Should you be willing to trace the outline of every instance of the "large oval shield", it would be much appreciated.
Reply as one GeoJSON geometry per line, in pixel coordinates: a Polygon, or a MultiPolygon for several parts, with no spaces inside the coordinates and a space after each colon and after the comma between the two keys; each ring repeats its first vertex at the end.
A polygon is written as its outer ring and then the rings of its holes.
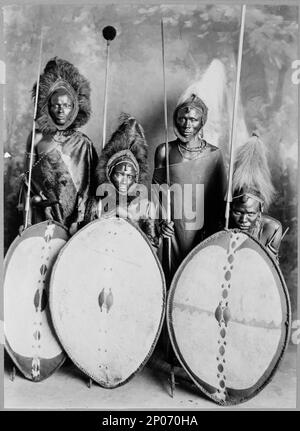
{"type": "Polygon", "coordinates": [[[167,308],[167,318],[169,333],[174,350],[183,367],[201,391],[218,403],[228,405],[243,402],[257,394],[269,381],[281,359],[288,341],[290,326],[290,306],[288,294],[282,275],[277,265],[258,242],[248,235],[237,230],[220,232],[210,237],[194,249],[183,262],[175,274],[169,293],[167,308]]]}
{"type": "Polygon", "coordinates": [[[52,221],[46,221],[30,227],[23,232],[22,236],[17,237],[11,245],[5,258],[4,265],[4,304],[5,338],[6,349],[13,361],[26,378],[35,381],[40,381],[51,375],[63,362],[65,358],[65,354],[57,338],[53,328],[48,303],[50,273],[59,251],[65,244],[68,239],[68,233],[62,225],[52,221]]]}
{"type": "Polygon", "coordinates": [[[80,369],[103,387],[113,388],[123,384],[143,366],[153,351],[161,329],[165,307],[165,287],[163,274],[157,258],[146,238],[139,230],[130,223],[120,218],[99,219],[86,226],[72,238],[60,253],[53,270],[50,291],[50,305],[54,326],[58,336],[68,355],[80,369]]]}

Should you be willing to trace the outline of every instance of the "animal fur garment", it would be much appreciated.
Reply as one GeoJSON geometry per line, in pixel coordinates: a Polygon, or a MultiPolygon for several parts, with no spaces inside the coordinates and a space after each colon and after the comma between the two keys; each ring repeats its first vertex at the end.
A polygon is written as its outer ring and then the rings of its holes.
{"type": "Polygon", "coordinates": [[[233,196],[235,196],[249,192],[255,194],[263,200],[266,208],[270,205],[274,195],[274,188],[271,181],[271,177],[265,150],[264,145],[257,135],[253,134],[253,135],[246,144],[242,145],[237,151],[234,164],[233,183],[233,196]]]}
{"type": "MultiPolygon", "coordinates": [[[[56,132],[58,130],[74,130],[86,124],[89,119],[91,114],[90,95],[90,85],[86,78],[82,76],[74,65],[65,60],[55,57],[47,63],[42,75],[40,76],[40,80],[38,102],[37,119],[38,129],[44,134],[56,132]],[[73,118],[63,126],[57,126],[53,121],[48,111],[49,100],[53,93],[59,89],[64,89],[70,96],[74,105],[74,111],[71,116],[73,118]]],[[[36,94],[36,83],[32,91],[32,95],[35,100],[36,94]]]]}
{"type": "Polygon", "coordinates": [[[107,174],[107,167],[110,160],[119,153],[129,150],[132,154],[137,162],[139,168],[138,183],[146,183],[147,179],[148,169],[147,158],[148,152],[148,148],[142,126],[137,121],[135,118],[127,114],[123,114],[120,118],[121,123],[117,130],[113,134],[108,142],[102,151],[96,171],[97,185],[102,184],[108,181],[107,174]]]}

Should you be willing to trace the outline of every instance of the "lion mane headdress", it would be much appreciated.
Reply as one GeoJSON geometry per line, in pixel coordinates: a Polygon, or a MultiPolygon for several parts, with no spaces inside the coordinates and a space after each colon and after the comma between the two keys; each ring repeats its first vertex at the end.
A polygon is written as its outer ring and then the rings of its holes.
{"type": "MultiPolygon", "coordinates": [[[[91,114],[90,95],[90,86],[88,80],[80,74],[77,68],[71,62],[55,57],[48,61],[43,72],[40,77],[39,94],[37,108],[37,124],[39,131],[45,134],[53,133],[59,130],[74,130],[86,124],[89,119],[91,114]],[[56,125],[49,112],[49,102],[52,95],[58,90],[63,91],[70,96],[73,103],[73,109],[67,122],[63,125],[56,125]]],[[[36,82],[32,90],[32,96],[35,100],[36,94],[36,82]]]]}

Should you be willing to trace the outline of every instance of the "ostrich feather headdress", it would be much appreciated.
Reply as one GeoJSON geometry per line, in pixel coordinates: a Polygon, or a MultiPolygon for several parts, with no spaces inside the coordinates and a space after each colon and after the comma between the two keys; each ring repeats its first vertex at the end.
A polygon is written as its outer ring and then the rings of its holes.
{"type": "Polygon", "coordinates": [[[132,164],[136,172],[136,183],[145,183],[147,178],[148,170],[147,158],[148,152],[148,148],[142,126],[139,124],[135,118],[127,114],[122,114],[120,119],[121,123],[118,128],[113,134],[101,153],[96,171],[98,185],[102,184],[110,180],[110,175],[114,167],[118,164],[123,162],[132,164]]]}
{"type": "Polygon", "coordinates": [[[253,133],[251,138],[237,150],[235,157],[233,179],[232,183],[233,189],[233,199],[241,198],[242,196],[247,195],[257,200],[267,208],[270,204],[274,196],[274,188],[271,181],[271,177],[266,155],[266,151],[263,143],[259,138],[257,134],[253,133]]]}

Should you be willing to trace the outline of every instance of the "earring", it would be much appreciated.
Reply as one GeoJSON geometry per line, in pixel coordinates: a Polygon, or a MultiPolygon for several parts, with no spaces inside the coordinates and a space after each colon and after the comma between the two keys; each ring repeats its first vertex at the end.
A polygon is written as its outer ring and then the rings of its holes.
{"type": "Polygon", "coordinates": [[[261,218],[262,214],[260,211],[259,214],[257,218],[257,223],[260,224],[261,222],[261,218]]]}
{"type": "Polygon", "coordinates": [[[198,137],[201,141],[203,138],[203,129],[201,128],[198,133],[198,137]]]}

